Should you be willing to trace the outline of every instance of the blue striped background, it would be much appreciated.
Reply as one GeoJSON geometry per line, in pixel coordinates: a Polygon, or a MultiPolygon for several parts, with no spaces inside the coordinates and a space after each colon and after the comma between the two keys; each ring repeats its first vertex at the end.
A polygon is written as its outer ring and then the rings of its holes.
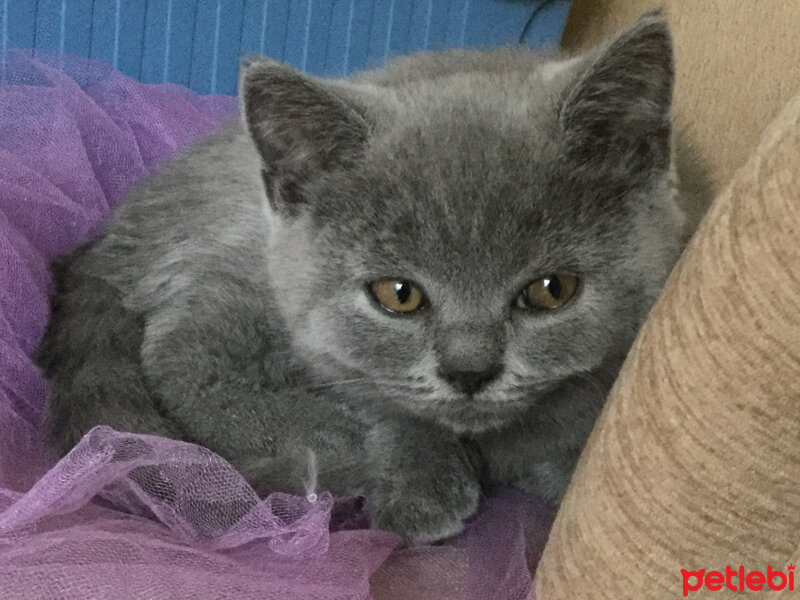
{"type": "MultiPolygon", "coordinates": [[[[544,0],[109,0],[0,0],[0,29],[3,48],[16,47],[45,49],[101,59],[143,82],[172,82],[188,86],[200,93],[235,93],[238,58],[243,54],[255,52],[285,61],[309,72],[319,74],[343,74],[362,67],[381,63],[387,56],[422,49],[516,43],[532,13],[544,0]]],[[[569,0],[551,0],[539,13],[524,38],[532,47],[556,43],[569,9],[569,0]]]]}

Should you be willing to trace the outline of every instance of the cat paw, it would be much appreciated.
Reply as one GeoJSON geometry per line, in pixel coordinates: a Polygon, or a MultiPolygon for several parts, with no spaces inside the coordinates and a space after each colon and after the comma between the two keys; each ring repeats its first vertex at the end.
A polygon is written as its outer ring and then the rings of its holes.
{"type": "Polygon", "coordinates": [[[464,528],[464,521],[477,511],[480,497],[480,485],[470,479],[457,480],[451,475],[439,480],[427,480],[428,486],[421,485],[419,480],[408,486],[398,486],[396,482],[377,491],[377,500],[373,505],[372,512],[374,525],[381,529],[392,531],[399,535],[410,545],[426,544],[452,537],[462,532],[464,528]]]}

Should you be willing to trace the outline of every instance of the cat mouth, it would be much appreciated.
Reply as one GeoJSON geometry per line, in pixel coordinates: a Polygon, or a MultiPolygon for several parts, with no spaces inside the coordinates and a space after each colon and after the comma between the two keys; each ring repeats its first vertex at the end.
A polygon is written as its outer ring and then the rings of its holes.
{"type": "Polygon", "coordinates": [[[507,425],[530,407],[530,402],[521,397],[517,398],[497,398],[490,395],[480,394],[458,394],[449,397],[441,403],[437,417],[438,422],[459,434],[475,434],[494,429],[499,429],[507,425]]]}

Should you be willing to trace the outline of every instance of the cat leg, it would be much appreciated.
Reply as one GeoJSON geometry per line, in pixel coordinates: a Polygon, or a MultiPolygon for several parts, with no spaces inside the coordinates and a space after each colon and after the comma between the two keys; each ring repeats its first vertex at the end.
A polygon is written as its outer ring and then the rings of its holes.
{"type": "Polygon", "coordinates": [[[499,430],[486,432],[474,438],[485,461],[488,484],[498,486],[512,486],[535,494],[553,506],[558,506],[565,492],[578,457],[601,409],[614,372],[611,368],[595,374],[583,375],[570,379],[540,399],[538,403],[518,420],[499,430]]]}
{"type": "Polygon", "coordinates": [[[322,490],[346,495],[360,491],[364,477],[363,442],[366,427],[342,412],[333,399],[323,392],[316,392],[313,380],[285,360],[285,349],[272,347],[271,334],[262,316],[249,317],[260,312],[244,306],[216,306],[207,301],[191,303],[192,310],[172,311],[176,318],[162,320],[169,323],[168,331],[159,327],[160,317],[150,318],[141,352],[143,368],[151,387],[156,390],[166,411],[181,427],[188,438],[218,453],[238,468],[261,495],[277,491],[299,494],[322,490]]]}
{"type": "Polygon", "coordinates": [[[454,435],[429,424],[410,418],[399,418],[393,421],[386,421],[374,427],[367,439],[366,446],[371,472],[371,485],[368,491],[368,504],[374,523],[380,528],[395,531],[411,544],[432,542],[454,536],[463,530],[463,521],[477,511],[480,494],[480,487],[475,469],[470,460],[467,450],[454,435]]]}
{"type": "Polygon", "coordinates": [[[86,432],[96,425],[103,424],[122,431],[155,434],[174,438],[181,437],[178,428],[163,415],[147,390],[139,361],[139,350],[142,338],[143,323],[141,318],[124,307],[116,290],[102,279],[75,272],[65,272],[62,293],[55,298],[52,317],[36,357],[50,383],[48,422],[55,450],[61,455],[69,451],[86,432]]]}

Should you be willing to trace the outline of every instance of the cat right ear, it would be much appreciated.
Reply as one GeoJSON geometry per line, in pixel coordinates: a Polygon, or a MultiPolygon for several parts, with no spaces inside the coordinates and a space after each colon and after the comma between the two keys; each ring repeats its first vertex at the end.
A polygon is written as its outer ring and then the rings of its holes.
{"type": "Polygon", "coordinates": [[[270,59],[258,58],[242,62],[240,73],[240,94],[247,129],[261,157],[264,179],[270,203],[276,211],[294,214],[304,201],[302,190],[303,184],[317,175],[347,167],[355,163],[361,155],[368,133],[367,122],[355,107],[334,91],[333,86],[270,59]]]}

